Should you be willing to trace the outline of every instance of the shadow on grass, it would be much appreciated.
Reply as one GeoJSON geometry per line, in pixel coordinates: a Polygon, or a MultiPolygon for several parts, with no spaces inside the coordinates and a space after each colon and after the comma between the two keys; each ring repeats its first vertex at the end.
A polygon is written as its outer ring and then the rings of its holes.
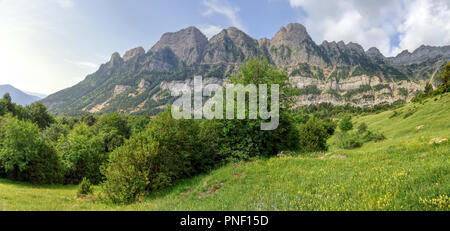
{"type": "Polygon", "coordinates": [[[0,179],[0,184],[8,185],[9,186],[13,186],[17,188],[21,188],[38,189],[50,189],[69,190],[73,190],[77,188],[77,185],[34,185],[26,182],[14,181],[6,179],[0,179]]]}

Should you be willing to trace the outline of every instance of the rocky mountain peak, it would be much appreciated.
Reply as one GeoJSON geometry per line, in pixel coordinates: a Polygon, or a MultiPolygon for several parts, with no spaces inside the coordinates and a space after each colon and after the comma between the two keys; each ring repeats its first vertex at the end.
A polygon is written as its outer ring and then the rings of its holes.
{"type": "Polygon", "coordinates": [[[305,40],[311,40],[311,38],[307,32],[306,28],[302,25],[297,23],[291,23],[286,26],[281,28],[272,39],[272,44],[277,44],[285,42],[292,42],[297,43],[301,42],[305,40]]]}
{"type": "Polygon", "coordinates": [[[108,68],[112,68],[117,66],[123,63],[123,60],[118,52],[114,52],[111,57],[109,62],[106,64],[108,68]]]}
{"type": "Polygon", "coordinates": [[[191,64],[195,63],[199,61],[204,50],[208,43],[208,39],[200,30],[195,27],[189,27],[176,32],[172,32],[163,34],[161,38],[150,51],[157,52],[162,50],[166,48],[170,48],[173,52],[179,59],[187,64],[191,64]]]}
{"type": "Polygon", "coordinates": [[[384,59],[384,55],[380,52],[378,48],[374,47],[370,47],[372,48],[369,48],[366,52],[367,55],[371,57],[383,57],[384,59]]]}
{"type": "Polygon", "coordinates": [[[223,30],[219,33],[211,38],[207,47],[205,51],[204,56],[202,61],[204,64],[221,63],[231,62],[232,63],[240,63],[244,61],[257,55],[258,42],[252,38],[244,32],[234,27],[230,27],[223,30]]]}
{"type": "Polygon", "coordinates": [[[407,50],[403,50],[403,51],[396,56],[396,57],[400,57],[409,56],[411,53],[407,50]]]}
{"type": "Polygon", "coordinates": [[[143,47],[138,47],[127,51],[123,57],[123,60],[126,62],[134,58],[138,58],[144,55],[145,55],[145,51],[143,47]]]}
{"type": "Polygon", "coordinates": [[[357,53],[361,55],[365,53],[364,48],[360,45],[356,43],[350,42],[346,45],[348,46],[346,47],[353,51],[355,51],[357,53]]]}
{"type": "Polygon", "coordinates": [[[388,59],[394,64],[405,65],[422,63],[423,62],[427,60],[439,57],[443,57],[441,58],[446,61],[450,61],[450,46],[444,46],[440,47],[434,46],[430,46],[422,45],[411,53],[407,50],[404,51],[399,54],[395,57],[388,59]]]}

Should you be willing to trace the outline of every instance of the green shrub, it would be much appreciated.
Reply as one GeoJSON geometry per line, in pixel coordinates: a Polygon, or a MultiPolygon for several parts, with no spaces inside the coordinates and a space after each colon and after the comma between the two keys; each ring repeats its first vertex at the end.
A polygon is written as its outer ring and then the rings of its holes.
{"type": "Polygon", "coordinates": [[[153,143],[148,143],[147,138],[139,134],[123,146],[115,150],[111,155],[107,166],[104,170],[104,174],[106,179],[101,186],[103,199],[116,203],[131,203],[137,200],[139,196],[146,192],[149,184],[149,173],[150,163],[149,165],[150,152],[153,152],[155,147],[153,143]]]}
{"type": "Polygon", "coordinates": [[[330,135],[327,130],[324,126],[322,121],[314,117],[310,117],[312,118],[305,124],[299,125],[299,151],[303,152],[326,151],[328,149],[326,143],[330,135]]]}
{"type": "Polygon", "coordinates": [[[193,175],[201,166],[194,166],[194,162],[203,159],[202,154],[199,149],[199,144],[196,139],[196,135],[198,131],[198,123],[193,120],[174,120],[169,109],[151,121],[148,127],[142,132],[135,135],[121,147],[114,151],[110,158],[109,163],[104,172],[106,179],[103,185],[104,193],[106,198],[116,203],[127,203],[134,200],[146,191],[154,191],[172,185],[175,180],[193,175]]]}
{"type": "Polygon", "coordinates": [[[79,197],[87,195],[92,194],[93,191],[91,182],[85,176],[78,187],[77,196],[79,197]]]}
{"type": "Polygon", "coordinates": [[[31,122],[19,120],[15,117],[8,116],[0,118],[0,167],[2,174],[9,179],[30,182],[34,184],[43,184],[58,183],[62,182],[61,167],[61,162],[54,148],[42,140],[39,135],[39,127],[31,122]]]}
{"type": "Polygon", "coordinates": [[[360,124],[357,129],[358,129],[358,133],[361,134],[365,132],[366,132],[368,127],[366,123],[364,123],[364,122],[360,124]]]}
{"type": "Polygon", "coordinates": [[[72,183],[77,184],[85,177],[95,184],[98,184],[102,179],[102,175],[100,169],[101,165],[107,161],[108,154],[104,152],[104,143],[102,138],[95,134],[93,130],[87,125],[83,123],[76,124],[72,131],[65,137],[61,137],[58,141],[57,147],[59,152],[61,155],[63,163],[66,183],[72,183]]]}
{"type": "Polygon", "coordinates": [[[372,141],[377,142],[385,140],[386,138],[383,133],[379,133],[368,131],[366,131],[362,136],[363,143],[364,142],[368,142],[372,141]]]}
{"type": "Polygon", "coordinates": [[[107,114],[100,117],[95,125],[96,131],[103,140],[104,144],[104,152],[111,152],[115,149],[120,146],[124,143],[125,139],[129,138],[130,134],[130,129],[127,122],[126,117],[122,116],[117,113],[110,113],[112,114],[107,114]]]}
{"type": "Polygon", "coordinates": [[[353,129],[353,124],[351,120],[352,120],[351,116],[349,115],[345,116],[339,123],[339,127],[341,131],[345,132],[349,131],[353,129]]]}
{"type": "Polygon", "coordinates": [[[348,149],[352,149],[356,148],[361,147],[363,143],[362,142],[360,138],[359,134],[350,132],[337,132],[336,134],[335,141],[336,145],[340,148],[348,149]]]}
{"type": "Polygon", "coordinates": [[[38,125],[40,127],[39,128],[43,129],[49,126],[54,122],[55,122],[55,120],[52,115],[49,114],[45,105],[40,102],[37,102],[32,104],[25,107],[26,112],[27,114],[27,118],[32,122],[38,125]]]}

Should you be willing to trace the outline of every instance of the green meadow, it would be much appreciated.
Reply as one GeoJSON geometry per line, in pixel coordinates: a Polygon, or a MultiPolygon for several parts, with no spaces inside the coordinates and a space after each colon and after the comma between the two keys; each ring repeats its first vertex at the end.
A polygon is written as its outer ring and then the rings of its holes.
{"type": "Polygon", "coordinates": [[[352,119],[355,125],[365,122],[370,130],[383,133],[387,138],[380,142],[369,142],[358,148],[350,150],[339,149],[333,144],[335,137],[331,137],[328,142],[330,147],[328,152],[303,154],[295,153],[286,153],[268,159],[260,158],[251,161],[228,164],[209,173],[180,181],[174,186],[141,198],[139,202],[127,205],[119,205],[107,204],[98,199],[99,188],[94,188],[94,195],[77,198],[77,185],[51,185],[37,186],[0,179],[0,209],[4,211],[11,210],[264,210],[391,210],[450,210],[450,143],[445,140],[450,138],[450,94],[447,93],[418,103],[410,103],[396,109],[374,114],[361,115],[352,119]]]}

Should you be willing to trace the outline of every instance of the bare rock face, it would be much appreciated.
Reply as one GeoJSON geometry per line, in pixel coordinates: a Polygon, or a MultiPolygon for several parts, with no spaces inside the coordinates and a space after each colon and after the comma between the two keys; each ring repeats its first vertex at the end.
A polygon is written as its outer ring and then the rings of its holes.
{"type": "Polygon", "coordinates": [[[337,42],[332,42],[324,41],[320,46],[327,55],[332,66],[339,65],[346,65],[353,66],[358,65],[362,63],[369,63],[368,58],[365,53],[363,47],[358,44],[350,42],[351,43],[346,44],[342,41],[337,42]]]}
{"type": "Polygon", "coordinates": [[[173,52],[179,59],[187,64],[192,64],[196,63],[200,60],[204,50],[208,43],[208,39],[201,31],[194,27],[190,27],[173,33],[165,33],[157,43],[151,50],[153,52],[158,52],[166,48],[170,48],[173,52]]]}
{"type": "Polygon", "coordinates": [[[300,63],[307,63],[319,66],[326,66],[328,62],[325,56],[322,52],[320,48],[316,45],[307,32],[305,27],[302,25],[297,23],[287,24],[287,27],[282,27],[270,41],[268,49],[272,59],[276,65],[296,65],[300,63]]]}
{"type": "Polygon", "coordinates": [[[105,65],[109,68],[117,67],[124,62],[123,61],[123,60],[118,52],[114,52],[116,53],[113,53],[110,60],[110,61],[105,65]]]}
{"type": "Polygon", "coordinates": [[[100,66],[100,69],[75,86],[56,93],[42,100],[52,112],[64,114],[68,111],[89,110],[96,112],[124,111],[141,112],[146,110],[156,113],[155,109],[162,108],[165,101],[150,105],[146,103],[167,95],[166,91],[178,81],[190,84],[194,75],[201,75],[205,77],[204,82],[222,84],[225,79],[238,71],[240,65],[255,57],[264,57],[278,69],[287,70],[292,85],[300,89],[308,87],[302,94],[298,99],[298,104],[314,104],[325,102],[336,104],[350,103],[359,106],[368,106],[380,103],[401,100],[408,101],[429,82],[437,86],[439,83],[436,76],[450,58],[450,46],[439,47],[423,46],[412,52],[405,51],[395,57],[384,57],[376,47],[365,51],[358,43],[331,42],[325,41],[319,46],[310,37],[305,27],[297,23],[292,23],[280,29],[272,39],[263,38],[256,40],[237,28],[231,27],[222,31],[209,40],[196,27],[190,27],[177,32],[165,33],[157,43],[147,52],[141,46],[126,52],[122,58],[116,51],[108,62],[100,66]],[[130,105],[118,104],[120,100],[131,102],[130,105]],[[114,95],[111,99],[105,101],[103,95],[114,95]],[[135,83],[127,88],[130,83],[135,83]],[[213,79],[207,77],[218,77],[213,79]]]}
{"type": "Polygon", "coordinates": [[[144,48],[140,47],[139,47],[132,49],[126,52],[124,56],[123,55],[123,59],[126,63],[127,62],[131,60],[136,59],[145,55],[145,52],[144,48]]]}
{"type": "Polygon", "coordinates": [[[202,60],[202,64],[208,64],[227,63],[231,64],[238,63],[242,63],[250,58],[257,56],[258,52],[258,42],[243,32],[234,27],[230,27],[229,29],[223,30],[218,34],[214,36],[210,39],[209,43],[206,49],[202,60]]]}
{"type": "Polygon", "coordinates": [[[399,65],[405,65],[418,64],[430,59],[441,56],[444,60],[449,61],[450,59],[450,46],[437,47],[435,46],[427,46],[423,45],[411,53],[407,50],[404,51],[395,57],[389,58],[389,60],[392,64],[399,65]]]}
{"type": "Polygon", "coordinates": [[[366,55],[372,59],[372,60],[378,64],[382,64],[385,63],[386,59],[386,58],[376,47],[372,47],[366,51],[366,55]]]}

